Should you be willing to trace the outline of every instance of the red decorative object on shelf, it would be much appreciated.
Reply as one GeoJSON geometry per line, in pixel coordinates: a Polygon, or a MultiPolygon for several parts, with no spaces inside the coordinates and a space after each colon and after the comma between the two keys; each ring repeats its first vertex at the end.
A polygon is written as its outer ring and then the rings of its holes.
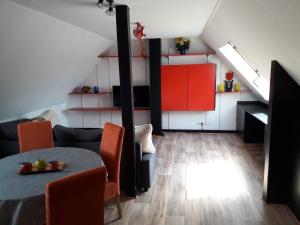
{"type": "Polygon", "coordinates": [[[230,81],[231,80],[233,79],[233,73],[234,72],[230,71],[226,73],[226,80],[230,81]]]}
{"type": "Polygon", "coordinates": [[[133,29],[133,33],[136,39],[137,38],[139,40],[140,40],[146,36],[146,34],[144,34],[144,29],[145,27],[141,25],[141,24],[140,22],[136,22],[135,25],[137,26],[133,29]]]}
{"type": "Polygon", "coordinates": [[[232,92],[233,86],[233,81],[234,83],[233,77],[233,73],[234,72],[230,71],[226,73],[226,80],[224,80],[225,86],[225,92],[232,92]]]}

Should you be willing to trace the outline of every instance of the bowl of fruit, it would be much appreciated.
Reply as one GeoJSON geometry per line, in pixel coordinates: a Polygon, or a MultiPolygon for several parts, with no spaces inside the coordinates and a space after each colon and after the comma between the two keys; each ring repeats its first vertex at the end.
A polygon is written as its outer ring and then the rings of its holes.
{"type": "Polygon", "coordinates": [[[47,162],[47,161],[43,159],[39,159],[34,162],[35,163],[28,162],[24,162],[20,163],[21,165],[18,171],[19,174],[29,174],[36,173],[51,172],[63,170],[65,165],[64,162],[60,161],[54,160],[47,162]]]}

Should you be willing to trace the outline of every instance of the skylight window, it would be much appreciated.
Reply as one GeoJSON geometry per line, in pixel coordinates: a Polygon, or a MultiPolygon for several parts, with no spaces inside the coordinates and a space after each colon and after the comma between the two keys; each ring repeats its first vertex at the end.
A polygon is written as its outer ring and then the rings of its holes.
{"type": "Polygon", "coordinates": [[[257,70],[256,70],[248,63],[244,57],[243,57],[237,52],[235,47],[230,43],[229,43],[219,49],[220,51],[231,63],[244,77],[262,96],[265,100],[269,100],[269,84],[265,78],[258,74],[257,70]]]}

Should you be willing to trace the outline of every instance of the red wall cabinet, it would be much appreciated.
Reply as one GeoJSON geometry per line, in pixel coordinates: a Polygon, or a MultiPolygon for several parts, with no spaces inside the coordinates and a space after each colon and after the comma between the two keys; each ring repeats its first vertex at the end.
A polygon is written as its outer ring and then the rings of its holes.
{"type": "Polygon", "coordinates": [[[162,104],[162,111],[207,111],[215,109],[215,76],[215,64],[197,64],[195,65],[172,65],[162,66],[161,71],[162,104]]]}
{"type": "Polygon", "coordinates": [[[165,111],[186,111],[187,109],[187,66],[185,65],[172,65],[170,66],[162,66],[161,73],[161,77],[162,99],[162,110],[165,111]]]}
{"type": "Polygon", "coordinates": [[[215,70],[215,64],[199,64],[195,65],[187,65],[188,71],[188,111],[197,111],[199,110],[204,111],[208,111],[215,110],[215,92],[216,94],[215,85],[216,81],[215,70]]]}

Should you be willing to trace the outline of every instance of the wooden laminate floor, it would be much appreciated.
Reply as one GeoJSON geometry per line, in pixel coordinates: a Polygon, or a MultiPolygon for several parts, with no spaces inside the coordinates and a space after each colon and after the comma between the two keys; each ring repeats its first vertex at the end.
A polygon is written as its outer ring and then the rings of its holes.
{"type": "Polygon", "coordinates": [[[286,205],[271,205],[263,203],[262,196],[263,166],[264,162],[262,145],[246,144],[235,134],[179,133],[165,133],[165,137],[155,137],[157,144],[158,164],[154,183],[148,192],[139,195],[137,199],[123,199],[121,204],[123,215],[122,220],[117,220],[117,211],[115,205],[109,205],[105,210],[105,224],[120,225],[235,225],[291,225],[300,224],[286,205]]]}

